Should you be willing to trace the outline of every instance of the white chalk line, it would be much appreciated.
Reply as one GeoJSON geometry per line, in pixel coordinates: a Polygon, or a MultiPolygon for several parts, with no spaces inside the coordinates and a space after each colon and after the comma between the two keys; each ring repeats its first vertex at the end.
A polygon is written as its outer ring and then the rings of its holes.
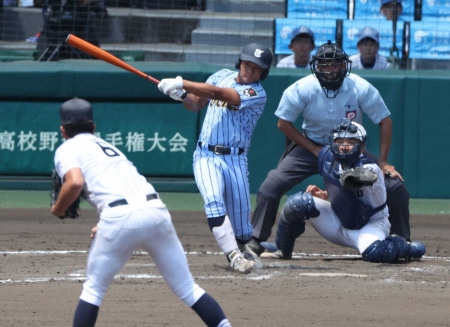
{"type": "MultiPolygon", "coordinates": [[[[75,273],[70,273],[65,277],[44,277],[36,278],[8,279],[0,280],[0,284],[30,283],[68,281],[76,281],[78,282],[86,280],[86,271],[82,270],[75,273]]],[[[30,251],[0,251],[0,256],[13,255],[27,255],[31,256],[50,255],[82,254],[85,255],[89,252],[85,250],[44,251],[42,250],[32,250],[30,251]]],[[[196,279],[237,279],[260,280],[266,280],[276,277],[279,273],[269,273],[261,275],[253,276],[255,274],[250,274],[246,275],[236,274],[217,276],[195,276],[196,279]]],[[[364,278],[370,276],[363,274],[341,273],[299,273],[299,276],[316,277],[351,277],[364,278]]],[[[342,254],[338,255],[314,253],[316,254],[294,253],[293,258],[298,259],[311,257],[330,258],[360,258],[359,255],[342,254]]],[[[114,278],[118,280],[131,279],[161,279],[162,275],[149,274],[117,274],[114,278]]],[[[186,255],[223,255],[223,252],[197,252],[185,252],[186,255]]],[[[423,259],[427,259],[441,261],[450,261],[450,257],[446,257],[424,256],[423,259]]],[[[141,264],[127,263],[128,266],[154,266],[154,264],[141,264]]],[[[133,255],[148,255],[147,251],[135,251],[133,255]]],[[[416,268],[412,270],[422,271],[422,268],[416,268]]],[[[283,261],[284,262],[293,262],[291,261],[283,261]]],[[[271,267],[270,264],[266,266],[271,267]]]]}

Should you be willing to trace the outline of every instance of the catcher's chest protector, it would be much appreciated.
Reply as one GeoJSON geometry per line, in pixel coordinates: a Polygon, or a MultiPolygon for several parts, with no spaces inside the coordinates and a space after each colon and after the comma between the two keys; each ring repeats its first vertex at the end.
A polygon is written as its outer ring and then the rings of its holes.
{"type": "MultiPolygon", "coordinates": [[[[325,187],[327,191],[332,208],[344,227],[351,230],[359,230],[368,222],[372,215],[382,209],[375,210],[370,206],[363,203],[359,200],[356,192],[352,192],[344,188],[339,181],[340,175],[332,168],[334,163],[334,157],[331,151],[329,149],[320,155],[319,156],[319,162],[321,165],[319,168],[324,181],[325,187]]],[[[367,158],[363,157],[354,166],[362,165],[367,162],[367,158]]]]}

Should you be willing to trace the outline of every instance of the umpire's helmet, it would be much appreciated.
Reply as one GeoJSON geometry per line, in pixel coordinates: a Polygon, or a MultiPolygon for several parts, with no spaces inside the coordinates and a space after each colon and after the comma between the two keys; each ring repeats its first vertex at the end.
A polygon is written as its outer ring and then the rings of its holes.
{"type": "Polygon", "coordinates": [[[340,124],[336,125],[330,132],[329,137],[328,135],[330,147],[336,161],[344,165],[349,166],[356,161],[359,157],[361,153],[362,148],[366,143],[368,139],[366,130],[363,126],[358,123],[353,122],[349,119],[343,118],[340,124]],[[352,149],[347,151],[343,152],[339,145],[335,143],[336,139],[347,138],[360,140],[361,144],[353,145],[352,149]]]}
{"type": "Polygon", "coordinates": [[[343,49],[329,40],[328,42],[320,46],[310,63],[310,67],[313,75],[317,78],[327,97],[331,98],[335,98],[345,78],[351,72],[351,62],[348,56],[343,49]],[[342,63],[343,68],[337,72],[329,72],[323,71],[326,66],[330,66],[342,63]],[[328,90],[333,91],[331,95],[328,94],[328,90]]]}
{"type": "Polygon", "coordinates": [[[261,81],[265,79],[268,75],[272,62],[273,57],[272,53],[270,49],[261,44],[255,43],[250,43],[244,47],[237,60],[235,65],[236,69],[240,69],[241,61],[249,61],[255,63],[263,69],[263,72],[260,78],[261,81]]]}

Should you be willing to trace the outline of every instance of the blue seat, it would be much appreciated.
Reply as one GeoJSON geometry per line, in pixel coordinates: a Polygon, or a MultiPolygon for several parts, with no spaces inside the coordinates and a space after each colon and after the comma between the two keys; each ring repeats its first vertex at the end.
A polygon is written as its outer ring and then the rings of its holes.
{"type": "Polygon", "coordinates": [[[450,21],[450,7],[448,1],[444,0],[435,0],[431,2],[429,1],[422,1],[422,21],[436,21],[434,20],[443,21],[450,21]]]}
{"type": "Polygon", "coordinates": [[[315,43],[317,47],[330,40],[335,41],[336,21],[332,19],[307,19],[284,18],[275,19],[275,41],[274,54],[292,54],[292,52],[289,48],[290,41],[292,37],[291,33],[296,28],[302,25],[309,27],[314,32],[315,38],[315,43]]]}
{"type": "MultiPolygon", "coordinates": [[[[380,0],[355,0],[355,10],[354,19],[357,20],[375,19],[386,20],[382,15],[380,11],[380,0]]],[[[400,17],[399,16],[399,21],[410,21],[414,20],[414,0],[406,0],[402,2],[403,11],[400,17]]]]}
{"type": "Polygon", "coordinates": [[[409,57],[413,59],[415,58],[420,59],[450,60],[450,22],[440,21],[437,20],[432,22],[420,21],[411,22],[410,41],[410,52],[409,57]]]}
{"type": "Polygon", "coordinates": [[[310,1],[300,0],[287,0],[287,18],[305,18],[318,19],[322,18],[337,19],[348,19],[348,6],[347,1],[337,0],[314,0],[310,1]]]}

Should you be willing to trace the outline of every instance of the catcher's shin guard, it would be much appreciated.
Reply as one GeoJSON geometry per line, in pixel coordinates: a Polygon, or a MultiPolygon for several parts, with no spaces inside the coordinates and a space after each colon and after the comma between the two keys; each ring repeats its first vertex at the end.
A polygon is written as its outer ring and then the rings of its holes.
{"type": "Polygon", "coordinates": [[[389,263],[395,262],[402,258],[403,258],[409,261],[421,258],[425,252],[426,248],[422,243],[416,242],[408,243],[403,237],[396,235],[392,235],[381,241],[374,241],[362,254],[363,260],[370,262],[389,263]]]}
{"type": "Polygon", "coordinates": [[[304,233],[305,229],[305,222],[287,222],[282,219],[279,219],[275,242],[278,250],[282,253],[280,258],[285,259],[291,259],[295,244],[295,240],[302,234],[304,233]]]}
{"type": "Polygon", "coordinates": [[[304,222],[306,219],[318,217],[320,215],[320,211],[316,208],[313,196],[307,192],[299,192],[290,196],[287,200],[282,209],[281,218],[288,222],[304,222]]]}

